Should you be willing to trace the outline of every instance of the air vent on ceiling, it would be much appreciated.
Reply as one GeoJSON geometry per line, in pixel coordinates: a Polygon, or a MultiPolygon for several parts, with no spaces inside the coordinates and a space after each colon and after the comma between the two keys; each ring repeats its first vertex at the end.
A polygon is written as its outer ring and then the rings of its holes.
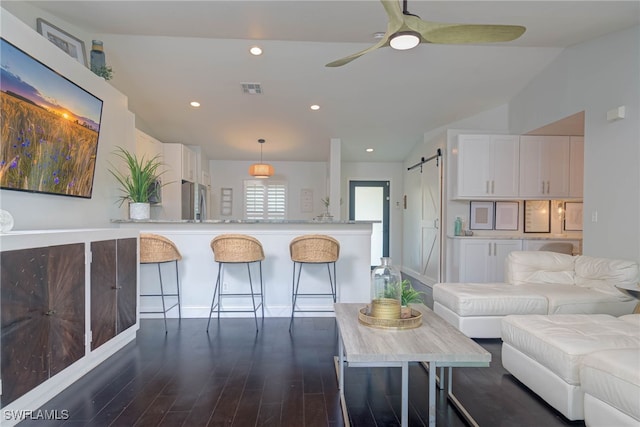
{"type": "Polygon", "coordinates": [[[256,94],[262,94],[262,89],[260,83],[241,83],[243,93],[255,95],[256,94]]]}

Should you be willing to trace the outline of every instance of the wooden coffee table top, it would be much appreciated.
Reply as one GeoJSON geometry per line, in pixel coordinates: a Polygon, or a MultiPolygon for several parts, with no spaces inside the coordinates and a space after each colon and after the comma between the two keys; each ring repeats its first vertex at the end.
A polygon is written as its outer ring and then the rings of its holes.
{"type": "Polygon", "coordinates": [[[422,313],[422,325],[416,328],[403,330],[389,330],[370,327],[360,323],[358,319],[358,311],[367,304],[359,303],[335,303],[334,307],[337,322],[344,345],[344,350],[348,362],[435,362],[439,366],[488,366],[492,355],[479,345],[437,315],[427,307],[421,304],[411,304],[412,308],[422,313]]]}

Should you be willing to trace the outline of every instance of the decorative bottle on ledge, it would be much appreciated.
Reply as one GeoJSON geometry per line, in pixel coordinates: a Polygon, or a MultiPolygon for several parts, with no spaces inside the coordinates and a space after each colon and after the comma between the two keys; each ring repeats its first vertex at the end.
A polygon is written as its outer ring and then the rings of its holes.
{"type": "Polygon", "coordinates": [[[391,258],[385,257],[381,257],[381,265],[377,266],[372,272],[371,283],[371,295],[372,299],[371,308],[371,317],[389,319],[399,319],[401,316],[401,303],[402,289],[401,282],[402,282],[400,270],[391,264],[391,258]]]}

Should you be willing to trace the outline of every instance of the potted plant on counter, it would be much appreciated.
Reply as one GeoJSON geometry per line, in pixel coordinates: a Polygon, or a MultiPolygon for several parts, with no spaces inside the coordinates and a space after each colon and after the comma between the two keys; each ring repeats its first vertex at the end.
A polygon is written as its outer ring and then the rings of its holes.
{"type": "Polygon", "coordinates": [[[158,171],[162,163],[159,155],[147,160],[143,157],[139,159],[136,155],[121,147],[118,147],[114,153],[126,166],[126,172],[113,166],[109,171],[119,183],[122,194],[119,198],[120,202],[120,207],[124,202],[129,202],[129,209],[130,219],[135,220],[142,220],[150,218],[150,204],[149,200],[159,188],[156,185],[158,179],[165,171],[158,171]]]}

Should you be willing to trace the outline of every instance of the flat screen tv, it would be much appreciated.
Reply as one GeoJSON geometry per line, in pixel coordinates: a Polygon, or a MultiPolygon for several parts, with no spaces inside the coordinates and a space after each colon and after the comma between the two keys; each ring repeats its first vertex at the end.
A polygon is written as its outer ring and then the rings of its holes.
{"type": "Polygon", "coordinates": [[[90,198],[92,193],[103,101],[80,87],[4,39],[0,39],[0,188],[4,189],[90,198]]]}

